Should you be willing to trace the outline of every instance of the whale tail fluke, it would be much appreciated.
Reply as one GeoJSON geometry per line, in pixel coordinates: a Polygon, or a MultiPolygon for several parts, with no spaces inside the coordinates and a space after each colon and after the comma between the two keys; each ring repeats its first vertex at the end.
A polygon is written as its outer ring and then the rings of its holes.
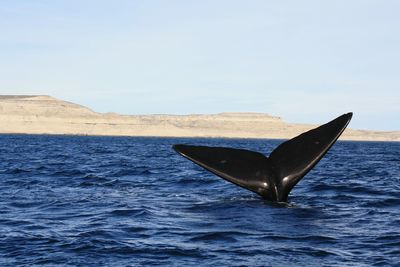
{"type": "Polygon", "coordinates": [[[352,113],[347,113],[323,125],[308,131],[281,144],[267,157],[260,153],[242,149],[237,149],[221,147],[215,147],[184,145],[174,145],[173,149],[183,156],[206,169],[228,181],[254,192],[271,201],[287,201],[288,195],[292,189],[319,161],[327,152],[336,141],[345,129],[352,118],[352,113]]]}

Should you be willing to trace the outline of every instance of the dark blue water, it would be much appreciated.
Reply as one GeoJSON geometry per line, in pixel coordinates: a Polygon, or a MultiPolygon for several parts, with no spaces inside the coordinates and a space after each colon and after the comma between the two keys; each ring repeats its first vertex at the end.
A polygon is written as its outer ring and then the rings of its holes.
{"type": "Polygon", "coordinates": [[[395,265],[400,262],[400,143],[360,142],[338,142],[325,157],[295,188],[290,195],[289,204],[276,204],[264,201],[256,195],[220,179],[176,154],[170,147],[175,143],[184,143],[244,148],[268,153],[281,141],[254,140],[141,138],[1,135],[0,142],[0,266],[32,265],[65,266],[144,266],[157,265],[180,266],[310,266],[333,265],[346,266],[395,265]]]}

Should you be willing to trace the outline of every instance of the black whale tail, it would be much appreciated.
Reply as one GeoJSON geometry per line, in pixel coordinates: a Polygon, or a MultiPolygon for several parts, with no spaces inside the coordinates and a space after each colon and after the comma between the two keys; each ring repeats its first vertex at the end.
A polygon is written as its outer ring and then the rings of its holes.
{"type": "Polygon", "coordinates": [[[323,125],[302,134],[281,144],[267,157],[260,153],[247,150],[221,147],[194,146],[188,145],[174,145],[173,149],[183,156],[204,168],[230,182],[259,194],[264,198],[273,201],[286,202],[289,194],[292,189],[319,161],[327,152],[336,141],[345,129],[352,118],[352,113],[347,113],[323,125]]]}

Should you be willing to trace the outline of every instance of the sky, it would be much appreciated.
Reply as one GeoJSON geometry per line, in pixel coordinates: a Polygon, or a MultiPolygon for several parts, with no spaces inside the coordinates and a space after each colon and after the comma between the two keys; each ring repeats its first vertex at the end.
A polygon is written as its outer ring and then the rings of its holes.
{"type": "Polygon", "coordinates": [[[84,105],[98,112],[115,112],[123,114],[207,114],[223,112],[260,112],[282,117],[287,122],[322,124],[348,111],[354,112],[350,128],[377,130],[400,130],[400,1],[377,0],[293,1],[219,0],[159,0],[126,1],[44,0],[27,1],[0,0],[0,94],[47,95],[84,105]]]}

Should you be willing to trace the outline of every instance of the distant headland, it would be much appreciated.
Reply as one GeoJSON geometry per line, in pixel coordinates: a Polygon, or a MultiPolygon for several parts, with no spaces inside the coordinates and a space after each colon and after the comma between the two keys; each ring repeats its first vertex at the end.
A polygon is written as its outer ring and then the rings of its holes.
{"type": "MultiPolygon", "coordinates": [[[[59,100],[50,96],[38,95],[0,95],[0,133],[39,134],[91,135],[122,136],[184,137],[215,137],[238,138],[258,138],[287,139],[295,136],[316,126],[307,124],[291,124],[284,122],[281,118],[261,113],[223,113],[207,115],[196,114],[190,115],[121,115],[113,113],[97,113],[84,106],[65,101],[59,100]]],[[[393,131],[389,132],[346,129],[340,140],[390,141],[400,141],[400,131],[393,131]]]]}

